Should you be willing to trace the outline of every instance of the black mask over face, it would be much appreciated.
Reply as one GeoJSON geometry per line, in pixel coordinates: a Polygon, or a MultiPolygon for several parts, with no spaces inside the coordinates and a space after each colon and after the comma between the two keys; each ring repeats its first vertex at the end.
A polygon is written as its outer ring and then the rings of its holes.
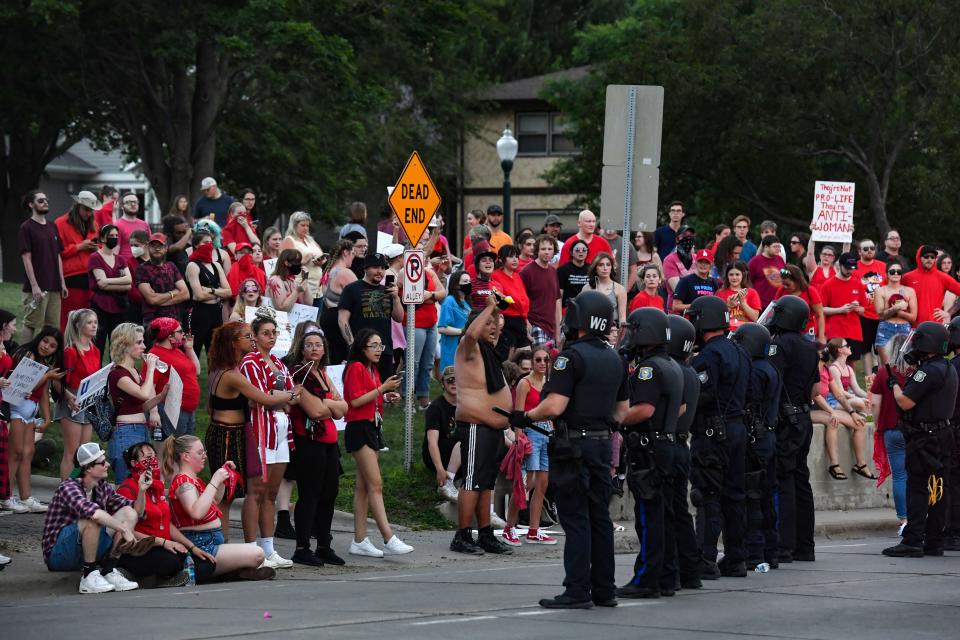
{"type": "Polygon", "coordinates": [[[113,249],[117,247],[119,240],[118,238],[111,237],[107,238],[104,244],[109,249],[113,249]]]}
{"type": "Polygon", "coordinates": [[[677,242],[676,252],[681,261],[688,270],[692,264],[692,253],[695,247],[695,237],[686,236],[679,239],[677,242]]]}
{"type": "Polygon", "coordinates": [[[464,297],[468,297],[471,295],[472,283],[468,283],[460,286],[460,290],[464,297]]]}
{"type": "Polygon", "coordinates": [[[290,274],[293,275],[298,275],[302,272],[302,267],[299,263],[295,265],[288,265],[288,269],[290,274]]]}

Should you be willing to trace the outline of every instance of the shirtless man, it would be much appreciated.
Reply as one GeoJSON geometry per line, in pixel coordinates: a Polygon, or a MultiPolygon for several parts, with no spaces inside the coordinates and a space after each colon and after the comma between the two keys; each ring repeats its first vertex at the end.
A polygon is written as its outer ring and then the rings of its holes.
{"type": "Polygon", "coordinates": [[[490,522],[490,510],[493,490],[498,471],[497,453],[504,431],[508,426],[508,418],[492,411],[494,406],[509,410],[512,405],[511,393],[502,372],[502,364],[494,351],[500,332],[500,312],[495,295],[490,295],[483,310],[472,312],[455,355],[454,366],[458,389],[458,401],[456,411],[457,429],[461,444],[461,468],[464,474],[464,485],[458,496],[458,529],[450,546],[451,551],[475,555],[487,552],[501,554],[513,553],[510,548],[495,538],[490,522]],[[478,540],[474,542],[470,527],[475,514],[479,530],[478,540]]]}

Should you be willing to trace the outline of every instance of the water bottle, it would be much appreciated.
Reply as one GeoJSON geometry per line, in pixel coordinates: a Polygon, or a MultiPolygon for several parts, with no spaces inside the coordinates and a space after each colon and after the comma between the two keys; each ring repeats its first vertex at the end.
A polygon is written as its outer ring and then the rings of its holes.
{"type": "Polygon", "coordinates": [[[152,439],[158,442],[164,440],[164,435],[162,427],[159,423],[158,425],[154,426],[152,432],[152,439]]]}
{"type": "Polygon", "coordinates": [[[157,360],[155,367],[156,371],[162,374],[166,373],[169,369],[169,365],[161,360],[157,360]]]}
{"type": "Polygon", "coordinates": [[[766,573],[770,571],[770,566],[768,562],[764,562],[757,565],[754,570],[757,573],[766,573]]]}
{"type": "Polygon", "coordinates": [[[188,574],[186,586],[195,586],[196,584],[195,564],[193,559],[192,554],[188,553],[185,562],[185,568],[188,574]]]}

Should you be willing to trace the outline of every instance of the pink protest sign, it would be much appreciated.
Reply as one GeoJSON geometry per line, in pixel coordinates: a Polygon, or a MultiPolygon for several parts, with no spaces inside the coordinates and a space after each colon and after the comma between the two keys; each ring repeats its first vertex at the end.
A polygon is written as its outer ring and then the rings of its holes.
{"type": "Polygon", "coordinates": [[[815,186],[813,214],[811,230],[813,240],[818,241],[841,242],[852,242],[855,187],[855,183],[816,181],[815,186]]]}

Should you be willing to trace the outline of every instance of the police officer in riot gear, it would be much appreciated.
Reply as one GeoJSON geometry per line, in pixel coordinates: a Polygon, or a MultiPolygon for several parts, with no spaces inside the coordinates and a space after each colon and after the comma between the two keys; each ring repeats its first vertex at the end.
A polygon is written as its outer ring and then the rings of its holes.
{"type": "Polygon", "coordinates": [[[636,559],[632,576],[628,583],[617,590],[617,597],[634,598],[659,598],[666,540],[672,538],[672,532],[667,526],[672,520],[670,495],[672,491],[676,424],[681,412],[683,392],[683,375],[679,365],[668,356],[666,348],[669,337],[669,324],[666,314],[656,308],[640,308],[630,314],[621,344],[634,364],[629,381],[629,396],[630,408],[622,422],[621,428],[629,460],[628,485],[635,499],[635,524],[641,547],[636,559]]]}
{"type": "MultiPolygon", "coordinates": [[[[954,435],[954,443],[951,458],[951,473],[946,484],[946,490],[949,495],[949,508],[946,525],[944,531],[944,549],[951,551],[960,551],[960,394],[959,392],[951,421],[954,435]]],[[[954,355],[950,362],[951,366],[960,374],[960,315],[952,320],[948,328],[949,336],[949,348],[954,355]]]]}
{"type": "Polygon", "coordinates": [[[558,418],[555,422],[555,434],[550,445],[551,483],[555,486],[559,516],[567,538],[564,549],[565,589],[561,595],[541,600],[540,605],[546,608],[590,608],[595,604],[599,606],[616,606],[613,528],[608,505],[611,492],[611,431],[628,411],[627,371],[623,359],[602,339],[615,319],[613,303],[601,293],[589,291],[578,294],[574,301],[578,339],[567,344],[554,363],[552,375],[544,387],[541,403],[529,412],[513,412],[511,425],[523,427],[534,421],[558,418]]]}
{"type": "Polygon", "coordinates": [[[691,480],[694,487],[695,505],[703,509],[701,538],[703,555],[701,577],[714,580],[721,575],[731,577],[746,577],[744,537],[746,519],[745,506],[745,478],[746,428],[743,421],[746,394],[751,373],[751,360],[741,348],[725,337],[729,324],[727,305],[719,297],[705,296],[696,299],[686,313],[697,332],[697,341],[703,346],[691,363],[702,382],[692,440],[691,480]],[[719,567],[716,563],[718,542],[722,523],[725,556],[719,567]]]}
{"type": "Polygon", "coordinates": [[[925,555],[944,555],[943,531],[946,521],[949,496],[946,482],[954,440],[954,434],[950,420],[954,412],[960,380],[957,372],[944,358],[948,350],[949,334],[946,328],[937,322],[925,321],[918,326],[904,348],[904,360],[917,368],[902,390],[894,375],[889,377],[888,384],[903,415],[902,424],[906,442],[907,490],[907,524],[903,531],[901,543],[883,550],[884,555],[896,557],[921,557],[925,555]]]}
{"type": "Polygon", "coordinates": [[[777,529],[777,517],[774,505],[774,494],[776,486],[776,428],[779,414],[781,390],[780,375],[768,360],[772,336],[764,326],[754,323],[746,323],[739,326],[731,338],[747,352],[753,362],[745,415],[748,436],[746,476],[747,514],[747,568],[752,569],[765,561],[773,568],[779,567],[779,535],[777,529]]]}
{"type": "Polygon", "coordinates": [[[662,596],[672,596],[678,582],[683,589],[699,589],[702,585],[700,574],[701,552],[689,506],[690,451],[689,446],[690,432],[696,413],[700,390],[700,379],[688,362],[696,342],[696,331],[691,323],[681,316],[673,314],[668,316],[670,339],[667,347],[668,355],[679,364],[683,378],[683,393],[682,402],[685,410],[678,419],[674,445],[674,465],[671,485],[666,499],[672,504],[664,510],[672,519],[667,526],[674,534],[665,541],[664,568],[661,573],[660,590],[662,596]]]}
{"type": "Polygon", "coordinates": [[[780,375],[782,386],[779,416],[776,434],[776,465],[780,547],[779,562],[814,561],[814,501],[807,461],[813,430],[810,415],[811,401],[828,412],[833,412],[820,393],[817,346],[802,335],[809,316],[809,306],[802,298],[787,295],[774,301],[773,310],[765,325],[774,337],[769,359],[780,375]]]}

